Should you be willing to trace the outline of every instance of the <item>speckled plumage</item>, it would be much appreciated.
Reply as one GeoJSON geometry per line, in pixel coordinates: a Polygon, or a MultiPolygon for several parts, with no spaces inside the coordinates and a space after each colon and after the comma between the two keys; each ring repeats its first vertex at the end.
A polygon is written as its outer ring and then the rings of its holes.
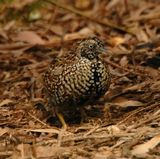
{"type": "Polygon", "coordinates": [[[66,108],[71,107],[69,106],[76,107],[81,106],[95,102],[99,98],[105,94],[108,89],[110,82],[110,77],[109,73],[108,68],[104,62],[100,60],[99,56],[104,48],[104,43],[100,40],[95,37],[93,38],[89,38],[80,42],[75,52],[71,52],[67,53],[62,57],[57,59],[52,62],[45,74],[44,80],[45,82],[45,86],[48,91],[50,95],[50,99],[53,105],[53,106],[61,108],[63,107],[66,108]]]}

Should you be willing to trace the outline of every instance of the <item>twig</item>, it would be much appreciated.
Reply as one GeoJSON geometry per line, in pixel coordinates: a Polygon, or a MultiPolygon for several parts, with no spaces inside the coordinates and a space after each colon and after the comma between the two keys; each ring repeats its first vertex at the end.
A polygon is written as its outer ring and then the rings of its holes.
{"type": "Polygon", "coordinates": [[[160,114],[157,116],[152,116],[148,119],[142,121],[136,125],[131,126],[129,129],[129,130],[137,128],[142,125],[156,119],[160,118],[160,114]]]}
{"type": "Polygon", "coordinates": [[[62,143],[66,142],[77,141],[91,139],[108,139],[109,140],[111,138],[118,137],[133,136],[134,136],[134,133],[127,133],[123,132],[125,133],[112,134],[100,135],[96,135],[82,136],[78,136],[66,139],[65,137],[62,141],[62,143]]]}
{"type": "Polygon", "coordinates": [[[135,33],[134,33],[130,30],[126,28],[120,26],[116,26],[118,25],[112,23],[105,19],[101,19],[101,20],[97,18],[97,19],[94,18],[90,15],[88,15],[73,7],[62,3],[60,3],[56,0],[44,0],[53,5],[55,5],[68,11],[76,14],[86,18],[90,20],[105,26],[121,31],[128,33],[132,35],[135,35],[135,33]]]}
{"type": "Polygon", "coordinates": [[[156,104],[151,105],[147,107],[142,108],[139,110],[140,109],[136,110],[134,111],[136,112],[134,112],[126,117],[126,118],[119,122],[117,125],[119,125],[125,122],[130,118],[139,113],[145,110],[151,109],[153,107],[157,106],[157,102],[156,104]]]}
{"type": "MultiPolygon", "coordinates": [[[[46,129],[22,129],[28,132],[35,132],[46,133],[59,134],[60,132],[60,130],[53,128],[46,128],[48,129],[44,128],[46,129]]],[[[22,130],[21,128],[20,130],[22,130]]]]}
{"type": "Polygon", "coordinates": [[[89,131],[85,134],[84,133],[84,137],[85,137],[91,134],[96,131],[99,127],[99,125],[95,127],[89,131]]]}
{"type": "Polygon", "coordinates": [[[28,112],[29,115],[34,119],[43,125],[49,127],[48,125],[34,116],[30,113],[28,112]]]}

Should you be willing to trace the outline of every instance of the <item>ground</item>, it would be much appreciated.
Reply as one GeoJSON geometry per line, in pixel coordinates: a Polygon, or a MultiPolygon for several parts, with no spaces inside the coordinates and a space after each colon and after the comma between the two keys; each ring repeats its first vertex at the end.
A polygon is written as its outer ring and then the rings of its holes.
{"type": "Polygon", "coordinates": [[[57,1],[53,0],[40,1],[32,0],[25,0],[21,2],[18,0],[8,0],[6,1],[0,1],[0,100],[0,158],[62,158],[91,158],[96,159],[121,158],[145,158],[156,159],[160,158],[160,46],[160,30],[159,26],[160,22],[160,2],[155,0],[143,0],[139,1],[135,0],[131,1],[127,0],[110,0],[95,1],[87,0],[61,0],[57,1]],[[49,64],[54,58],[63,54],[68,50],[75,46],[77,41],[94,34],[102,39],[106,45],[106,54],[102,57],[108,66],[111,73],[111,85],[109,90],[102,99],[93,105],[85,107],[88,118],[84,123],[80,123],[80,117],[78,112],[67,112],[65,117],[68,125],[67,131],[63,129],[55,115],[51,116],[47,114],[44,108],[47,103],[48,96],[44,88],[43,79],[43,75],[49,64]]]}

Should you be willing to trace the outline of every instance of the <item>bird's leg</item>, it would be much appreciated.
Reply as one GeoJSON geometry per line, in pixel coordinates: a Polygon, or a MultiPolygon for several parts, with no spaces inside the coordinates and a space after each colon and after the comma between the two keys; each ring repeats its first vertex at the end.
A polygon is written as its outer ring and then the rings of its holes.
{"type": "Polygon", "coordinates": [[[63,113],[60,113],[57,109],[56,107],[55,112],[61,123],[64,130],[65,129],[66,130],[67,129],[67,125],[62,114],[63,113]]]}

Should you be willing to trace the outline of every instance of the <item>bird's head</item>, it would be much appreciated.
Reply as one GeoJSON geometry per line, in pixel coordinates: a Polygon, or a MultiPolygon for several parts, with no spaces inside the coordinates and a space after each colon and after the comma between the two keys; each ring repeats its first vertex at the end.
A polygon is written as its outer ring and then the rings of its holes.
{"type": "Polygon", "coordinates": [[[80,42],[79,45],[77,49],[81,57],[84,57],[90,60],[92,60],[98,58],[98,55],[104,52],[105,48],[104,47],[104,42],[99,39],[96,37],[91,37],[87,39],[80,42]]]}

